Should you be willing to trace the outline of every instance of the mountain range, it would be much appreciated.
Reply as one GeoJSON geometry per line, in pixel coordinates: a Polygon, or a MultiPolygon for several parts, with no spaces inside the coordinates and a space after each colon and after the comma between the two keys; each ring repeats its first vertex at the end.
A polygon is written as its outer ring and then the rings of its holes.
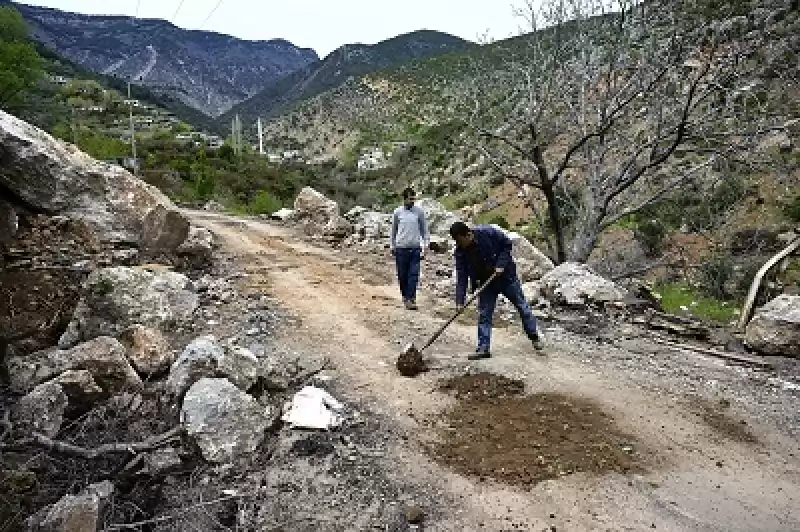
{"type": "Polygon", "coordinates": [[[373,45],[357,44],[344,45],[322,59],[313,50],[296,46],[284,39],[250,41],[206,31],[182,29],[166,21],[119,16],[87,15],[0,0],[0,4],[12,5],[20,11],[30,26],[31,36],[52,51],[96,73],[124,80],[132,79],[134,83],[216,118],[220,126],[229,122],[232,115],[239,114],[246,121],[273,116],[300,102],[340,85],[347,80],[414,60],[462,51],[474,45],[468,41],[440,32],[424,30],[398,36],[373,45]]]}
{"type": "Polygon", "coordinates": [[[166,21],[119,16],[92,16],[14,3],[29,24],[32,37],[57,53],[96,72],[134,81],[149,88],[173,95],[183,102],[211,116],[218,115],[258,92],[269,83],[318,60],[317,54],[312,50],[297,47],[285,40],[248,41],[212,32],[181,29],[166,21]]]}

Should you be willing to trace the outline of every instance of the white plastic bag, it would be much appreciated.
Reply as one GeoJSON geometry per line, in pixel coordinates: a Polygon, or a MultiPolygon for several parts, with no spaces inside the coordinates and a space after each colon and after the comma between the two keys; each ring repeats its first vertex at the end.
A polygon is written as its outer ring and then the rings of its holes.
{"type": "Polygon", "coordinates": [[[291,424],[292,428],[327,429],[340,426],[343,418],[335,412],[342,409],[343,405],[332,396],[324,390],[311,386],[306,386],[294,395],[291,403],[287,403],[287,408],[282,418],[284,422],[291,424]]]}

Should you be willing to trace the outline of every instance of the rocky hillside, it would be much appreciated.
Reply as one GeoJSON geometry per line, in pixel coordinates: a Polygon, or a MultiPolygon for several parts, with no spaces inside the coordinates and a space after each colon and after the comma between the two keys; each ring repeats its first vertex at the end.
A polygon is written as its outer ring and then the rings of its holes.
{"type": "MultiPolygon", "coordinates": [[[[273,139],[291,139],[312,157],[335,157],[356,171],[355,160],[395,141],[410,143],[409,157],[393,157],[390,168],[358,173],[372,188],[397,192],[409,182],[453,208],[468,208],[477,222],[501,221],[529,234],[541,247],[553,250],[550,203],[560,210],[568,256],[589,258],[609,276],[653,268],[657,282],[682,284],[689,277],[691,286],[710,285],[718,299],[739,298],[764,256],[782,245],[798,221],[800,171],[798,155],[798,68],[800,13],[796,1],[772,0],[765,2],[652,2],[622,17],[605,15],[564,22],[558,31],[547,29],[457,54],[408,63],[397,68],[355,78],[271,121],[266,127],[273,139]],[[535,179],[541,172],[561,172],[552,202],[534,186],[518,187],[520,181],[535,179]],[[615,69],[613,76],[628,83],[610,86],[603,76],[632,56],[618,53],[621,45],[653,57],[615,69]],[[609,106],[620,105],[606,131],[584,138],[583,132],[594,130],[609,106]],[[631,169],[653,170],[644,177],[617,181],[623,187],[613,191],[608,185],[631,169]],[[687,94],[703,94],[689,105],[685,128],[676,127],[687,94]],[[674,145],[664,132],[689,131],[672,157],[666,150],[674,145]],[[667,154],[664,164],[653,171],[654,154],[667,154]],[[672,18],[651,15],[657,9],[673,9],[672,18]],[[656,267],[664,263],[684,265],[667,273],[656,267]],[[777,244],[767,246],[752,234],[765,235],[777,244]],[[646,201],[650,208],[628,216],[646,201]],[[659,48],[642,47],[645,42],[658,42],[659,48]],[[549,47],[570,42],[556,53],[549,47]],[[672,46],[673,56],[661,55],[672,46]],[[541,146],[541,160],[533,156],[541,146]]],[[[690,289],[677,306],[699,300],[690,289]]]]}
{"type": "Polygon", "coordinates": [[[34,37],[55,51],[97,72],[124,78],[134,77],[147,87],[165,92],[210,115],[217,115],[258,92],[268,83],[307,65],[318,59],[314,50],[299,48],[284,40],[247,41],[206,31],[187,31],[161,20],[149,20],[115,16],[91,16],[19,4],[14,4],[22,13],[30,25],[34,37]]]}
{"type": "Polygon", "coordinates": [[[330,54],[323,60],[314,62],[295,72],[266,86],[261,92],[235,107],[221,119],[224,121],[229,120],[232,115],[237,113],[248,120],[254,119],[259,116],[266,117],[274,116],[300,102],[340,86],[349,79],[356,78],[384,69],[390,68],[416,60],[463,51],[471,47],[471,43],[457,37],[436,31],[417,31],[380,42],[374,45],[354,44],[344,45],[330,54]]]}

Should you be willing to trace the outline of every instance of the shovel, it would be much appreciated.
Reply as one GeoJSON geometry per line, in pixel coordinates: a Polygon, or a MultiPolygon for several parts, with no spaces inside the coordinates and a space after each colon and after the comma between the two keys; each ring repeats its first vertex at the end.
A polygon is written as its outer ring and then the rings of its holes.
{"type": "Polygon", "coordinates": [[[422,356],[422,352],[435,342],[453,321],[455,321],[464,311],[484,290],[499,274],[495,271],[487,281],[480,286],[470,297],[462,307],[436,332],[431,337],[423,347],[418,349],[413,343],[407,345],[400,355],[397,361],[397,368],[403,376],[409,377],[413,377],[425,370],[425,365],[422,356]]]}

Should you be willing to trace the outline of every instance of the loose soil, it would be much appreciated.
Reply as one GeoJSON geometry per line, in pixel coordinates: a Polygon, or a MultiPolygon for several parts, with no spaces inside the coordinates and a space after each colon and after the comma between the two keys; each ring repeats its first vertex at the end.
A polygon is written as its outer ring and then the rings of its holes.
{"type": "Polygon", "coordinates": [[[512,485],[529,486],[545,480],[556,479],[575,473],[625,473],[644,470],[635,450],[634,439],[617,428],[612,419],[600,406],[587,400],[556,393],[542,393],[521,397],[524,387],[522,382],[486,373],[482,374],[451,378],[443,384],[442,389],[453,390],[460,401],[446,413],[439,441],[428,448],[436,460],[461,473],[481,480],[490,479],[512,485]]]}
{"type": "Polygon", "coordinates": [[[725,439],[747,444],[756,444],[760,443],[758,438],[753,434],[745,420],[737,420],[733,418],[729,412],[730,403],[726,400],[713,402],[703,398],[697,398],[693,406],[698,415],[720,436],[725,439]]]}

